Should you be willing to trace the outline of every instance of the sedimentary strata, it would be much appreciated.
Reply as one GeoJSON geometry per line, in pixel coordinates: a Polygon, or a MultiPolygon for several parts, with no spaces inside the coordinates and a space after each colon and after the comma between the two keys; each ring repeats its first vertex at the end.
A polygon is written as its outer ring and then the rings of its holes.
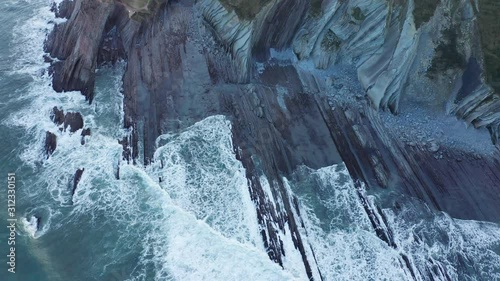
{"type": "MultiPolygon", "coordinates": [[[[489,129],[493,143],[497,140],[500,121],[498,97],[488,79],[481,40],[474,31],[480,28],[481,7],[470,1],[445,0],[428,10],[414,1],[313,1],[295,0],[259,1],[249,8],[243,1],[154,1],[123,1],[76,0],[63,2],[56,11],[66,22],[57,25],[47,39],[46,48],[52,58],[53,86],[56,91],[80,90],[91,102],[94,91],[95,68],[101,64],[126,58],[127,66],[123,79],[125,126],[131,135],[121,141],[124,160],[147,165],[152,162],[157,136],[166,133],[178,132],[211,115],[222,114],[231,119],[235,154],[245,167],[250,193],[255,205],[263,241],[270,259],[283,266],[284,249],[281,237],[291,234],[295,248],[302,258],[308,279],[321,279],[321,273],[300,231],[301,222],[297,199],[287,191],[284,180],[302,164],[314,169],[344,162],[359,189],[364,185],[374,194],[390,189],[394,195],[375,206],[359,192],[359,197],[378,237],[392,247],[397,247],[381,208],[394,208],[402,196],[417,197],[436,211],[444,211],[457,218],[499,221],[500,169],[498,148],[490,144],[490,153],[479,155],[437,143],[424,147],[417,145],[409,146],[399,140],[397,132],[385,126],[376,109],[389,109],[394,113],[403,113],[405,106],[420,106],[437,114],[453,114],[475,127],[489,129]],[[339,75],[354,76],[363,93],[340,83],[339,75]],[[352,66],[353,72],[338,72],[338,64],[352,66]],[[271,195],[262,186],[261,177],[270,184],[271,195]]],[[[438,275],[423,268],[415,268],[406,254],[401,254],[401,264],[415,279],[416,273],[430,280],[438,275]]],[[[65,125],[68,115],[56,108],[53,113],[54,122],[65,125]]],[[[47,133],[46,154],[55,150],[55,135],[47,133]]],[[[74,115],[70,115],[71,130],[83,127],[74,115]]],[[[439,268],[441,263],[430,260],[427,268],[439,268]]]]}

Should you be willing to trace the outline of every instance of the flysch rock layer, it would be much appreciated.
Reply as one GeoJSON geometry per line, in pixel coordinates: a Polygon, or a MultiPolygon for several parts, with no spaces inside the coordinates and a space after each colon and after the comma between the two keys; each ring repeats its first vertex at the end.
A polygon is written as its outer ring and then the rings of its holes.
{"type": "MultiPolygon", "coordinates": [[[[454,0],[443,0],[432,10],[423,10],[412,1],[343,1],[329,0],[319,1],[291,0],[259,1],[257,6],[243,7],[245,1],[188,0],[160,1],[144,6],[122,0],[117,2],[94,0],[66,0],[55,11],[69,20],[56,26],[47,39],[45,48],[53,58],[54,89],[58,91],[79,90],[92,101],[95,67],[124,57],[128,64],[123,79],[125,126],[132,134],[122,141],[125,160],[151,165],[157,138],[161,134],[178,132],[211,115],[222,114],[231,119],[235,154],[245,167],[251,197],[255,204],[263,241],[270,259],[283,266],[285,255],[282,238],[287,233],[292,235],[295,248],[302,258],[306,274],[312,280],[321,280],[321,273],[300,231],[301,220],[296,198],[288,192],[283,181],[301,165],[316,169],[344,161],[358,188],[364,183],[370,192],[383,195],[387,190],[396,195],[375,205],[359,193],[377,236],[391,247],[397,247],[380,208],[391,208],[403,196],[419,198],[435,211],[444,211],[456,218],[499,221],[500,168],[498,147],[491,145],[486,154],[478,155],[466,150],[435,143],[428,149],[407,145],[399,140],[397,132],[385,126],[376,109],[389,109],[397,114],[406,106],[417,105],[444,115],[450,113],[479,128],[488,127],[495,142],[498,137],[498,97],[487,83],[480,38],[474,30],[478,29],[477,17],[481,2],[454,0]],[[367,99],[352,91],[337,100],[338,94],[347,91],[331,75],[338,65],[352,65],[367,99]],[[268,194],[260,181],[265,177],[273,194],[268,194]]],[[[413,275],[419,272],[403,253],[400,262],[413,275]]],[[[54,150],[48,145],[47,154],[54,150]]]]}
{"type": "Polygon", "coordinates": [[[487,81],[494,83],[498,78],[493,78],[485,70],[485,53],[490,54],[495,45],[494,34],[480,32],[490,25],[498,25],[498,20],[483,15],[495,14],[500,17],[500,7],[485,1],[454,0],[432,1],[434,4],[423,1],[356,1],[323,0],[319,12],[306,18],[294,39],[293,46],[294,52],[302,59],[312,59],[318,68],[327,68],[333,64],[355,64],[358,70],[358,77],[375,108],[389,109],[394,113],[399,113],[400,104],[423,103],[430,107],[439,107],[447,113],[453,114],[477,128],[486,127],[491,133],[493,142],[497,142],[499,135],[500,115],[500,103],[499,94],[487,81]],[[481,40],[489,43],[481,45],[481,40]]]}

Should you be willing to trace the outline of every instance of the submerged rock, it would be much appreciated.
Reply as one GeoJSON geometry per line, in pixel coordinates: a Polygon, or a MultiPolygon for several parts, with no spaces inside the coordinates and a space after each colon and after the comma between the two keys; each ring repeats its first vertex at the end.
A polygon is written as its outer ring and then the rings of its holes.
{"type": "Polygon", "coordinates": [[[117,30],[116,26],[109,31],[105,34],[100,45],[98,54],[97,59],[97,64],[100,65],[107,63],[115,64],[117,61],[126,59],[126,52],[124,48],[122,39],[120,34],[117,30]]]}
{"type": "Polygon", "coordinates": [[[35,218],[36,229],[37,231],[41,230],[42,218],[40,216],[36,216],[35,214],[34,218],[35,218]]]}
{"type": "Polygon", "coordinates": [[[69,19],[75,7],[75,3],[78,1],[63,1],[58,4],[54,3],[52,4],[51,11],[55,13],[56,17],[69,19]]]}

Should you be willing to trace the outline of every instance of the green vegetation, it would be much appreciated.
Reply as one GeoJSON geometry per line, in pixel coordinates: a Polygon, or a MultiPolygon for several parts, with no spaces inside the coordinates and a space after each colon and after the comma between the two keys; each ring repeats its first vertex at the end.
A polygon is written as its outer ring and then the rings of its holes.
{"type": "Polygon", "coordinates": [[[321,48],[326,51],[331,52],[338,50],[342,42],[340,38],[331,30],[329,29],[323,38],[321,42],[321,48]]]}
{"type": "Polygon", "coordinates": [[[424,23],[428,22],[430,19],[434,14],[439,4],[440,0],[415,0],[414,3],[415,3],[415,7],[413,13],[415,24],[417,29],[424,23]]]}
{"type": "Polygon", "coordinates": [[[494,88],[497,93],[500,93],[500,1],[496,0],[479,0],[479,9],[478,18],[480,33],[486,73],[487,82],[494,88]]]}
{"type": "Polygon", "coordinates": [[[456,28],[450,28],[445,30],[444,30],[442,36],[443,40],[438,45],[435,50],[435,55],[431,63],[431,67],[429,68],[427,73],[429,77],[433,78],[435,74],[451,69],[459,69],[464,68],[466,64],[466,60],[463,54],[458,51],[458,36],[456,28]]]}
{"type": "Polygon", "coordinates": [[[353,7],[352,14],[353,18],[358,21],[363,21],[366,17],[366,15],[362,12],[361,8],[357,7],[355,7],[354,9],[353,7]]]}
{"type": "Polygon", "coordinates": [[[268,4],[271,0],[219,0],[220,2],[227,10],[232,11],[234,10],[237,15],[240,19],[247,20],[252,20],[260,11],[264,6],[268,4]]]}
{"type": "Polygon", "coordinates": [[[310,4],[309,10],[309,14],[314,18],[317,18],[321,16],[322,14],[322,0],[312,0],[308,3],[310,4]]]}

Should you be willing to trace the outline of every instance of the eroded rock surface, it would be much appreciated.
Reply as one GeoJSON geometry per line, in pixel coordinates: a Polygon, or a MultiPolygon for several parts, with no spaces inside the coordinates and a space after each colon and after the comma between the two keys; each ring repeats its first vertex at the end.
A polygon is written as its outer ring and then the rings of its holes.
{"type": "Polygon", "coordinates": [[[498,72],[492,63],[492,50],[498,47],[495,34],[491,27],[497,23],[493,18],[492,14],[500,15],[500,7],[492,1],[458,1],[454,0],[436,1],[349,1],[323,0],[320,11],[309,14],[297,33],[293,43],[293,49],[301,60],[312,60],[317,68],[327,68],[334,64],[355,64],[358,70],[358,77],[375,108],[388,109],[394,113],[405,113],[400,108],[415,103],[424,104],[431,108],[440,110],[444,114],[453,114],[476,127],[490,129],[494,143],[498,140],[500,103],[498,93],[495,89],[498,72]],[[478,81],[474,86],[463,83],[468,71],[475,73],[478,81]],[[474,61],[478,66],[472,71],[474,61]]]}
{"type": "Polygon", "coordinates": [[[94,93],[94,84],[98,50],[101,43],[106,24],[110,18],[116,6],[113,2],[109,1],[91,0],[75,0],[72,8],[66,8],[69,4],[61,4],[59,11],[65,11],[58,15],[62,17],[67,17],[71,9],[71,15],[66,22],[57,25],[47,39],[45,46],[46,52],[50,53],[51,57],[59,59],[51,65],[54,69],[53,80],[53,86],[56,91],[70,91],[77,90],[82,92],[85,96],[87,100],[92,101],[94,93]]]}
{"type": "MultiPolygon", "coordinates": [[[[294,0],[260,1],[246,7],[244,1],[188,0],[149,3],[121,1],[75,0],[74,7],[59,12],[69,20],[57,26],[47,40],[46,47],[53,58],[54,88],[58,91],[80,90],[90,101],[93,97],[94,71],[99,64],[126,58],[127,66],[123,79],[125,126],[132,134],[119,142],[124,148],[123,159],[147,165],[151,163],[157,137],[162,134],[178,132],[209,116],[222,113],[232,122],[234,152],[245,168],[250,192],[255,205],[263,241],[270,259],[283,266],[286,254],[279,234],[291,233],[295,249],[301,256],[308,279],[322,279],[315,260],[306,254],[307,247],[300,231],[300,214],[296,199],[286,189],[282,178],[290,176],[301,164],[316,169],[344,161],[358,187],[364,182],[373,193],[389,190],[400,197],[407,196],[420,199],[436,211],[444,211],[457,218],[499,222],[500,171],[498,147],[490,145],[486,154],[478,155],[433,141],[424,146],[417,143],[406,145],[399,140],[398,132],[386,126],[375,109],[389,109],[395,113],[403,113],[405,107],[417,105],[442,115],[453,114],[478,128],[488,128],[494,142],[498,139],[499,111],[498,98],[488,83],[481,42],[474,31],[478,28],[477,7],[472,6],[473,1],[444,0],[430,10],[423,10],[413,1],[316,1],[294,0]],[[356,78],[345,83],[337,76],[350,76],[350,72],[341,72],[339,65],[352,65],[356,78]],[[272,194],[268,194],[260,181],[262,175],[269,183],[272,194]],[[131,6],[141,16],[131,17],[131,6]]],[[[393,197],[375,206],[360,192],[359,197],[378,237],[391,247],[397,247],[380,208],[388,208],[396,204],[393,197]]],[[[67,114],[54,109],[53,122],[66,125],[67,114]]],[[[47,134],[46,152],[55,150],[55,138],[47,134]]],[[[71,115],[71,130],[84,127],[76,116],[71,115]]],[[[401,264],[416,272],[408,257],[401,253],[401,264]]]]}

